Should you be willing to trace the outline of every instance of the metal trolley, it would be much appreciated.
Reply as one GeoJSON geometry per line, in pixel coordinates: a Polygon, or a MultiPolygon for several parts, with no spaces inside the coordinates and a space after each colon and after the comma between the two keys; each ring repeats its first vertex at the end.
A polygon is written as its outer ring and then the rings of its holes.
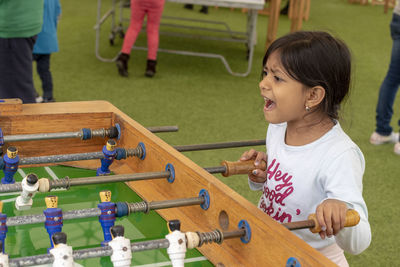
{"type": "MultiPolygon", "coordinates": [[[[220,59],[229,73],[234,76],[245,77],[250,73],[253,59],[254,45],[255,47],[257,36],[256,25],[258,13],[264,6],[264,0],[165,0],[176,3],[201,5],[234,8],[244,8],[248,10],[247,15],[247,23],[245,32],[232,31],[227,23],[218,21],[205,20],[174,17],[163,16],[161,25],[183,28],[191,30],[199,30],[204,33],[211,32],[224,34],[228,37],[211,36],[204,34],[190,34],[182,33],[160,32],[160,34],[164,34],[182,37],[198,38],[208,40],[216,40],[230,42],[242,43],[246,44],[247,50],[247,69],[244,73],[233,72],[228,62],[224,56],[220,54],[195,52],[179,50],[174,50],[159,48],[159,52],[191,56],[195,56],[220,59]],[[213,26],[219,26],[219,28],[203,27],[184,25],[184,22],[196,22],[213,26]],[[176,24],[166,23],[167,20],[183,21],[183,24],[176,24]],[[225,29],[221,30],[222,25],[225,29]]],[[[100,44],[100,32],[102,24],[109,18],[111,18],[111,31],[109,37],[110,44],[114,45],[114,39],[118,36],[124,38],[124,31],[123,24],[124,20],[123,15],[123,8],[129,8],[129,0],[112,0],[111,8],[107,12],[102,15],[101,12],[102,0],[98,0],[98,4],[97,21],[94,27],[96,31],[96,38],[95,53],[97,58],[104,62],[110,62],[115,61],[118,55],[113,58],[105,58],[101,56],[99,52],[100,44]]],[[[135,46],[131,49],[142,50],[147,50],[147,47],[141,47],[135,46]]]]}

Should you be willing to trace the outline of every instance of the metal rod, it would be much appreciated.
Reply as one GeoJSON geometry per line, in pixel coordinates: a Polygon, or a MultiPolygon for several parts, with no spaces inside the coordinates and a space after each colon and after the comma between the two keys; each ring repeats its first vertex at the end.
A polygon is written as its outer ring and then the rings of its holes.
{"type": "Polygon", "coordinates": [[[15,192],[21,192],[22,190],[22,186],[20,182],[16,182],[13,184],[0,184],[0,193],[15,192]]]}
{"type": "Polygon", "coordinates": [[[33,157],[21,158],[19,162],[20,165],[29,165],[36,164],[51,163],[62,162],[75,161],[86,160],[99,159],[103,159],[105,155],[101,152],[89,152],[87,153],[66,154],[60,155],[55,155],[45,156],[33,157]]]}
{"type": "MultiPolygon", "coordinates": [[[[15,226],[32,224],[43,223],[46,221],[46,216],[43,214],[37,214],[33,215],[28,215],[8,217],[6,221],[6,225],[9,226],[15,226]]],[[[89,209],[73,210],[67,211],[62,214],[64,220],[76,219],[81,218],[86,218],[100,216],[102,211],[98,208],[91,208],[89,209]]]]}
{"type": "MultiPolygon", "coordinates": [[[[72,186],[90,185],[108,183],[125,182],[145,180],[156,179],[161,179],[170,177],[171,173],[168,171],[163,171],[159,172],[138,173],[128,174],[123,174],[103,176],[96,176],[70,179],[69,177],[61,178],[57,180],[49,180],[49,184],[50,186],[49,190],[61,188],[68,189],[72,186]]],[[[0,193],[20,192],[22,191],[22,187],[20,182],[16,182],[13,184],[0,184],[0,193]]],[[[226,173],[226,166],[218,166],[216,167],[208,167],[204,169],[210,173],[226,173]]]]}
{"type": "MultiPolygon", "coordinates": [[[[146,180],[157,179],[169,178],[171,174],[169,171],[163,171],[159,172],[136,173],[128,174],[123,174],[103,176],[97,176],[77,178],[70,179],[68,176],[61,178],[57,180],[52,180],[48,179],[49,183],[49,191],[56,189],[62,188],[68,190],[71,186],[75,186],[90,185],[108,183],[125,182],[146,180]]],[[[13,184],[0,184],[0,193],[21,192],[22,190],[21,182],[16,182],[13,184]]],[[[212,174],[219,173],[226,173],[226,166],[217,166],[215,167],[208,167],[203,169],[212,174]]]]}
{"type": "Polygon", "coordinates": [[[227,232],[223,232],[223,238],[225,239],[229,239],[233,238],[242,237],[245,235],[246,235],[246,230],[242,229],[240,229],[236,230],[227,232]]]}
{"type": "Polygon", "coordinates": [[[178,130],[178,126],[160,126],[156,127],[147,127],[147,129],[153,133],[168,132],[177,132],[178,130]]]}
{"type": "Polygon", "coordinates": [[[166,239],[161,239],[157,240],[147,241],[131,243],[131,248],[132,252],[141,252],[141,251],[157,249],[164,248],[168,248],[169,246],[169,241],[166,239]]]}
{"type": "Polygon", "coordinates": [[[36,134],[16,135],[12,135],[4,136],[4,142],[28,141],[44,140],[53,139],[74,138],[81,138],[82,136],[80,132],[64,132],[62,133],[48,133],[36,134]]]}
{"type": "MultiPolygon", "coordinates": [[[[102,176],[97,176],[78,178],[71,179],[67,177],[56,180],[52,180],[48,179],[50,188],[49,187],[49,191],[59,188],[68,189],[72,186],[90,185],[97,184],[109,183],[124,182],[144,180],[157,179],[168,178],[172,174],[168,171],[164,171],[160,172],[137,173],[129,174],[125,174],[102,176]]],[[[13,184],[0,184],[0,193],[17,192],[22,192],[22,187],[20,182],[17,182],[13,184]]]]}
{"type": "MultiPolygon", "coordinates": [[[[169,200],[163,201],[145,202],[147,201],[141,202],[127,203],[129,210],[128,214],[136,212],[148,212],[149,210],[153,210],[170,208],[186,206],[202,204],[204,203],[204,197],[196,197],[192,198],[169,200]]],[[[28,215],[8,217],[6,221],[6,226],[13,226],[33,224],[42,223],[46,221],[46,216],[43,214],[36,214],[34,215],[28,215]]],[[[74,210],[67,211],[62,214],[64,220],[83,218],[96,217],[101,215],[101,210],[98,208],[92,208],[88,209],[74,210]]]]}
{"type": "Polygon", "coordinates": [[[7,218],[6,222],[7,226],[13,226],[31,224],[41,223],[45,222],[46,217],[45,216],[44,214],[37,214],[33,215],[29,215],[19,216],[7,217],[7,218]]]}
{"type": "Polygon", "coordinates": [[[194,198],[178,199],[162,201],[154,201],[149,203],[149,208],[150,210],[154,210],[170,208],[178,207],[195,205],[199,205],[204,203],[204,198],[202,197],[196,197],[194,198]]]}
{"type": "Polygon", "coordinates": [[[98,257],[103,257],[112,255],[112,248],[108,246],[104,246],[106,247],[87,248],[89,249],[75,250],[73,252],[73,259],[76,260],[80,260],[98,257]]]}
{"type": "Polygon", "coordinates": [[[232,148],[237,147],[252,146],[265,145],[265,139],[260,139],[262,140],[256,140],[238,141],[228,142],[216,143],[202,144],[188,145],[174,146],[175,149],[181,152],[190,151],[206,150],[213,149],[217,149],[232,148]]]}
{"type": "Polygon", "coordinates": [[[50,180],[51,189],[56,188],[68,188],[71,186],[89,185],[98,184],[108,183],[123,182],[144,180],[155,179],[167,178],[171,175],[169,171],[165,171],[161,172],[155,172],[141,173],[125,174],[102,176],[85,177],[81,178],[68,179],[50,180]]]}
{"type": "Polygon", "coordinates": [[[212,174],[217,173],[225,173],[226,171],[226,166],[218,166],[216,167],[208,167],[204,168],[206,171],[212,174]]]}
{"type": "Polygon", "coordinates": [[[204,204],[204,200],[205,201],[203,197],[196,197],[194,198],[176,199],[172,200],[160,201],[146,202],[148,201],[139,202],[127,203],[129,211],[129,214],[137,212],[143,212],[147,213],[151,210],[156,210],[170,208],[187,206],[204,204]]]}
{"type": "Polygon", "coordinates": [[[313,228],[315,227],[315,223],[314,220],[303,220],[305,221],[301,221],[286,223],[281,224],[289,230],[295,230],[302,229],[313,228]]]}
{"type": "MultiPolygon", "coordinates": [[[[52,254],[41,254],[43,255],[30,256],[26,257],[14,258],[9,259],[9,266],[28,266],[45,264],[49,264],[53,262],[54,258],[52,254]]],[[[113,251],[111,247],[107,246],[103,247],[100,247],[76,250],[73,251],[73,256],[74,260],[80,260],[98,257],[102,257],[111,256],[113,251]]],[[[154,240],[138,242],[131,243],[131,250],[133,253],[147,250],[151,250],[165,248],[169,248],[169,241],[166,239],[157,239],[159,240],[154,240]]]]}
{"type": "Polygon", "coordinates": [[[18,258],[10,258],[9,261],[9,265],[10,267],[29,266],[34,266],[39,265],[52,263],[54,260],[54,258],[52,254],[44,254],[40,255],[30,256],[18,258]]]}
{"type": "MultiPolygon", "coordinates": [[[[74,138],[78,138],[83,139],[84,133],[85,131],[81,130],[76,132],[69,132],[47,133],[28,134],[14,135],[10,135],[4,136],[4,142],[30,141],[44,140],[57,139],[74,138]]],[[[91,137],[107,137],[114,138],[113,132],[110,128],[106,129],[102,128],[100,129],[93,129],[95,130],[87,129],[91,132],[91,137]]],[[[160,132],[174,132],[178,131],[178,126],[157,126],[155,127],[148,127],[147,129],[153,133],[160,132]]]]}
{"type": "Polygon", "coordinates": [[[45,140],[54,139],[75,138],[79,138],[83,140],[89,139],[95,137],[103,137],[101,138],[108,137],[113,138],[117,137],[118,129],[114,126],[107,129],[104,128],[91,130],[91,129],[86,128],[76,132],[68,132],[48,133],[26,134],[16,135],[12,135],[4,136],[4,142],[29,141],[45,140]]]}
{"type": "Polygon", "coordinates": [[[67,211],[63,213],[63,220],[77,219],[93,217],[96,217],[101,215],[101,210],[98,208],[89,208],[91,209],[87,209],[73,210],[67,211]]]}
{"type": "Polygon", "coordinates": [[[215,242],[213,243],[221,244],[226,239],[236,238],[240,237],[244,237],[246,234],[246,230],[244,229],[240,229],[232,231],[226,232],[222,232],[218,229],[215,230],[210,232],[195,232],[197,233],[199,238],[199,242],[198,247],[200,247],[204,244],[211,243],[215,242]]]}
{"type": "MultiPolygon", "coordinates": [[[[54,155],[34,157],[21,158],[19,162],[20,165],[31,165],[36,164],[55,163],[59,162],[78,161],[83,160],[104,159],[104,154],[100,151],[96,152],[90,152],[84,153],[68,154],[54,155]]],[[[125,149],[121,148],[121,153],[125,153],[123,158],[135,156],[136,157],[141,158],[143,154],[143,150],[139,144],[136,148],[129,148],[125,149]]],[[[117,156],[119,152],[117,149],[117,156]]]]}
{"type": "MultiPolygon", "coordinates": [[[[200,238],[200,246],[206,243],[222,243],[226,239],[241,237],[246,234],[244,229],[238,229],[240,230],[225,232],[221,233],[218,229],[212,232],[198,233],[200,238]]],[[[26,257],[14,258],[9,259],[9,266],[28,266],[44,264],[49,264],[53,262],[54,258],[52,254],[44,254],[40,255],[30,256],[26,257]]],[[[113,252],[112,248],[109,245],[104,247],[99,247],[77,250],[73,250],[73,260],[81,260],[98,257],[104,257],[111,256],[113,252]]],[[[168,239],[158,239],[156,240],[145,241],[139,242],[132,242],[130,247],[133,254],[134,253],[148,250],[152,250],[164,248],[168,248],[170,244],[168,239]]]]}

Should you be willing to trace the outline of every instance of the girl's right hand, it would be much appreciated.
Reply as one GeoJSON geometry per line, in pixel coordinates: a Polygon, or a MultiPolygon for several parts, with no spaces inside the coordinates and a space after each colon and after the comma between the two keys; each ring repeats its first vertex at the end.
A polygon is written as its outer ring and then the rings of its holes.
{"type": "MultiPolygon", "coordinates": [[[[267,157],[266,153],[257,151],[253,149],[252,148],[251,150],[244,152],[240,158],[240,161],[254,160],[256,162],[254,163],[256,167],[261,164],[259,163],[264,160],[267,164],[267,157]]],[[[254,182],[259,183],[263,183],[266,181],[267,177],[267,172],[266,170],[264,171],[260,169],[254,169],[250,175],[249,173],[249,179],[254,182]]]]}

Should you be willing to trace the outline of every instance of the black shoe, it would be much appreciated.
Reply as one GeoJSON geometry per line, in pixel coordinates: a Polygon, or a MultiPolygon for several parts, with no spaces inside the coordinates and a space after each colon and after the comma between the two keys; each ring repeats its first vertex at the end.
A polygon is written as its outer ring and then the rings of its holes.
{"type": "Polygon", "coordinates": [[[130,57],[130,55],[129,54],[121,53],[118,57],[116,61],[116,63],[118,70],[119,74],[124,77],[128,77],[128,61],[130,57]]]}
{"type": "Polygon", "coordinates": [[[129,0],[125,0],[124,4],[123,2],[123,7],[126,8],[130,8],[131,5],[129,0]]]}
{"type": "Polygon", "coordinates": [[[193,8],[193,4],[185,4],[184,7],[185,9],[189,9],[192,10],[193,8]]]}
{"type": "Polygon", "coordinates": [[[55,102],[56,102],[54,98],[48,98],[44,97],[42,103],[55,102]]]}
{"type": "Polygon", "coordinates": [[[145,76],[149,77],[153,77],[155,75],[156,71],[156,67],[157,61],[155,60],[147,60],[147,64],[145,74],[145,76]]]}
{"type": "Polygon", "coordinates": [[[290,0],[288,0],[288,2],[284,8],[282,8],[282,10],[280,12],[281,15],[288,15],[289,3],[290,0]]]}
{"type": "Polygon", "coordinates": [[[206,14],[208,14],[208,6],[202,6],[202,7],[199,12],[206,14]]]}

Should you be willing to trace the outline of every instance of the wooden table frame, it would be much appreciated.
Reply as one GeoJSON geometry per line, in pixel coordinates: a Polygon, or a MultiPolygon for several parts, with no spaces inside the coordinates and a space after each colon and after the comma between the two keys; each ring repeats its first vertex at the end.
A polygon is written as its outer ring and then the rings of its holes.
{"type": "MultiPolygon", "coordinates": [[[[105,101],[97,101],[33,104],[21,104],[20,100],[11,99],[0,103],[0,126],[6,135],[77,131],[82,128],[89,128],[94,129],[107,128],[118,123],[121,128],[121,138],[118,142],[118,147],[135,148],[139,142],[144,142],[146,149],[146,158],[143,160],[136,158],[115,161],[111,166],[111,170],[117,174],[137,172],[163,171],[168,163],[174,164],[176,179],[172,184],[162,179],[132,182],[127,184],[144,199],[150,201],[192,197],[202,189],[206,189],[210,195],[210,208],[206,211],[197,206],[159,210],[158,212],[165,220],[178,219],[182,222],[182,231],[200,231],[205,232],[220,228],[219,219],[223,211],[228,215],[229,225],[226,230],[236,230],[239,220],[246,219],[250,225],[252,236],[250,241],[247,245],[236,239],[225,240],[221,245],[215,244],[206,244],[198,249],[216,266],[285,266],[288,259],[294,256],[302,266],[335,266],[332,262],[260,210],[254,205],[209,173],[112,105],[105,101]]],[[[5,144],[5,147],[12,145],[18,147],[20,157],[26,157],[99,151],[106,142],[102,137],[84,141],[75,139],[63,139],[18,142],[5,144]]],[[[74,162],[76,166],[87,168],[99,167],[99,160],[74,162]]]]}

